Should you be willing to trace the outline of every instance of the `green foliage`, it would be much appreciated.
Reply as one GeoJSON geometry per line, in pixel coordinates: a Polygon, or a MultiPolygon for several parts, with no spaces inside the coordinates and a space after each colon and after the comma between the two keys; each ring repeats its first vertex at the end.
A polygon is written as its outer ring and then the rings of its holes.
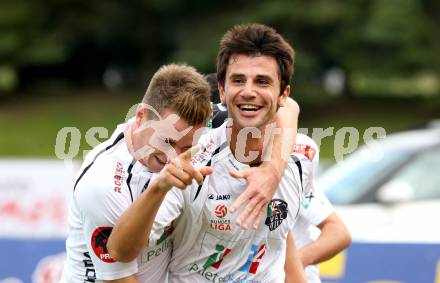
{"type": "MultiPolygon", "coordinates": [[[[172,0],[136,0],[128,1],[104,0],[85,1],[65,0],[17,0],[0,2],[0,64],[17,72],[16,76],[21,78],[21,71],[29,67],[56,66],[62,69],[73,69],[83,77],[95,79],[101,77],[106,68],[113,67],[129,71],[139,84],[160,65],[173,61],[188,62],[204,72],[214,72],[219,39],[232,25],[239,23],[260,22],[274,27],[289,40],[297,51],[295,81],[296,91],[301,93],[317,85],[322,89],[322,80],[328,68],[337,67],[345,71],[347,77],[346,92],[350,94],[383,94],[392,89],[396,95],[407,95],[408,91],[398,91],[405,88],[414,88],[413,94],[420,90],[418,78],[428,73],[433,86],[440,83],[440,4],[435,0],[313,0],[234,1],[172,0]],[[391,87],[387,82],[408,81],[398,87],[391,87]],[[374,86],[368,88],[370,81],[374,86]]],[[[421,89],[421,93],[439,94],[439,87],[428,87],[427,92],[421,89]]],[[[71,75],[72,81],[79,78],[71,75]]]]}

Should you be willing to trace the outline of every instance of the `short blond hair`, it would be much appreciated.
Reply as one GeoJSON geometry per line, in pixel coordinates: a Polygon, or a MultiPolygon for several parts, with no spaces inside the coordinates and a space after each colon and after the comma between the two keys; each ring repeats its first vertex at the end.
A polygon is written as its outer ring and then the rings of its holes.
{"type": "Polygon", "coordinates": [[[162,66],[153,76],[148,88],[143,98],[142,102],[152,107],[161,114],[166,109],[174,111],[180,118],[185,120],[190,125],[195,125],[206,124],[211,115],[210,90],[210,86],[204,77],[193,67],[183,64],[171,64],[162,66]]]}

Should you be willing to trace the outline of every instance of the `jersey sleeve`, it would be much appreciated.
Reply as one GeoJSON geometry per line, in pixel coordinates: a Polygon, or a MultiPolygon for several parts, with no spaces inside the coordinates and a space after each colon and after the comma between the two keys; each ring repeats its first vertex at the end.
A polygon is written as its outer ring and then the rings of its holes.
{"type": "Polygon", "coordinates": [[[297,139],[297,143],[295,146],[293,154],[294,154],[300,163],[301,169],[301,173],[302,189],[300,210],[299,214],[312,224],[316,226],[320,224],[324,220],[333,212],[333,207],[327,198],[315,185],[315,178],[319,165],[319,150],[315,142],[307,136],[298,133],[297,139]]]}
{"type": "Polygon", "coordinates": [[[166,195],[158,211],[153,224],[152,229],[150,234],[149,247],[154,247],[152,246],[158,245],[165,239],[173,233],[174,229],[174,222],[181,214],[183,210],[184,204],[184,199],[182,190],[176,188],[172,188],[166,195]]]}
{"type": "Polygon", "coordinates": [[[130,194],[127,190],[115,190],[114,182],[115,174],[115,168],[118,168],[118,162],[102,162],[97,166],[91,167],[89,171],[79,183],[74,193],[74,200],[80,211],[83,224],[83,230],[85,242],[96,272],[96,276],[98,280],[113,280],[122,278],[136,273],[138,270],[136,259],[128,263],[117,262],[112,259],[108,251],[106,246],[108,238],[117,220],[120,216],[132,202],[130,194]]]}

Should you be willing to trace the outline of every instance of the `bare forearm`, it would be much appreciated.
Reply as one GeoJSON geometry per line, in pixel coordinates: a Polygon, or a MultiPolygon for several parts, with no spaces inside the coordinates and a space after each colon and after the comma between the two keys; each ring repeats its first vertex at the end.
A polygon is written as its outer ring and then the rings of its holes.
{"type": "Polygon", "coordinates": [[[112,258],[118,261],[125,262],[134,260],[148,243],[152,226],[158,211],[168,191],[173,187],[175,187],[183,190],[195,180],[200,184],[203,182],[203,178],[213,172],[213,168],[204,166],[195,170],[191,161],[192,155],[200,149],[196,146],[187,150],[171,161],[164,167],[148,188],[121,216],[115,226],[109,238],[107,246],[112,258]]]}
{"type": "Polygon", "coordinates": [[[285,283],[295,283],[306,282],[306,278],[305,276],[304,269],[300,260],[299,254],[296,248],[292,233],[293,232],[289,232],[287,239],[286,257],[285,262],[285,283]]]}
{"type": "Polygon", "coordinates": [[[269,158],[268,160],[271,166],[273,166],[277,172],[280,177],[283,173],[289,157],[296,140],[297,126],[298,122],[299,108],[298,104],[292,99],[288,98],[285,106],[279,108],[275,119],[275,123],[278,134],[273,135],[273,145],[270,152],[266,152],[266,157],[269,153],[269,158]]]}
{"type": "Polygon", "coordinates": [[[301,248],[299,253],[300,253],[301,260],[304,266],[318,264],[324,261],[328,260],[333,257],[346,248],[351,244],[351,236],[343,223],[339,219],[334,213],[331,217],[332,221],[324,224],[321,228],[321,233],[317,240],[301,248]]]}
{"type": "Polygon", "coordinates": [[[164,198],[166,193],[158,188],[158,184],[153,182],[147,191],[143,193],[141,197],[134,202],[121,216],[112,231],[107,246],[111,255],[115,260],[123,262],[128,262],[135,259],[143,248],[147,245],[153,223],[160,205],[164,198]]]}

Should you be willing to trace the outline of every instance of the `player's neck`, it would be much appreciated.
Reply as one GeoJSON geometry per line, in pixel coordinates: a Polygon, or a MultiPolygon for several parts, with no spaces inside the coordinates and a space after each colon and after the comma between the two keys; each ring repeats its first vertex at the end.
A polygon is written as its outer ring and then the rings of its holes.
{"type": "Polygon", "coordinates": [[[134,140],[136,137],[134,136],[134,132],[136,129],[136,123],[133,121],[127,125],[127,127],[124,132],[124,135],[127,148],[131,156],[141,163],[143,165],[148,168],[148,167],[142,159],[143,158],[138,157],[134,146],[134,140]]]}
{"type": "Polygon", "coordinates": [[[262,154],[264,141],[263,139],[264,135],[264,131],[258,129],[259,133],[254,134],[255,138],[252,135],[252,131],[248,131],[244,130],[240,132],[242,129],[237,127],[233,124],[228,126],[228,132],[227,136],[230,148],[230,149],[236,160],[242,163],[251,165],[260,163],[262,154]]]}
{"type": "Polygon", "coordinates": [[[132,122],[128,124],[124,132],[124,135],[127,148],[130,154],[134,157],[135,153],[135,152],[133,144],[133,135],[132,137],[133,131],[133,122],[132,122]]]}

